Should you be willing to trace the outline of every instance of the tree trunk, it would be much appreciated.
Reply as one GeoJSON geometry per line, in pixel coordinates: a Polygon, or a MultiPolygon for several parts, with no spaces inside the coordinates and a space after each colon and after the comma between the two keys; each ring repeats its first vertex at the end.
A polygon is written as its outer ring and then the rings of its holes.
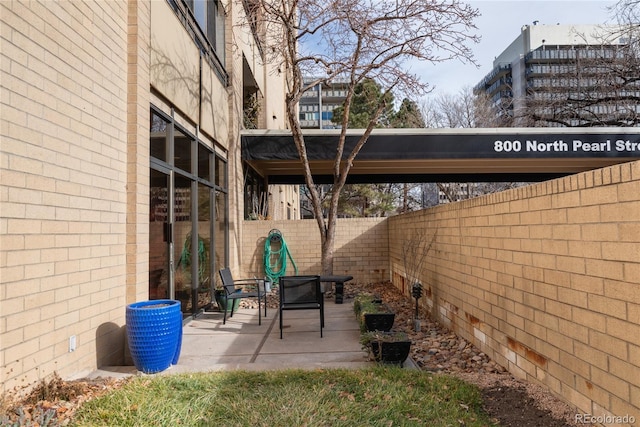
{"type": "Polygon", "coordinates": [[[324,243],[321,248],[321,275],[333,275],[334,246],[334,232],[329,233],[327,229],[327,237],[324,243]]]}

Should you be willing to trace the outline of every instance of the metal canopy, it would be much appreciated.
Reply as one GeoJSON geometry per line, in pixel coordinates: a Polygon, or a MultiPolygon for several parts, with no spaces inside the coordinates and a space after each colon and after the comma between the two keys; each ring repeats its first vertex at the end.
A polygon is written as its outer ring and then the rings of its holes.
{"type": "MultiPolygon", "coordinates": [[[[436,182],[538,181],[640,159],[640,128],[488,128],[484,129],[375,129],[353,163],[348,182],[354,183],[395,182],[436,182]]],[[[248,130],[241,133],[242,159],[267,179],[270,184],[304,184],[303,169],[290,131],[260,130],[248,130]]],[[[305,130],[304,134],[312,173],[317,183],[332,183],[333,165],[340,130],[326,130],[305,130]]],[[[364,131],[348,130],[345,146],[345,154],[351,151],[364,131]]]]}

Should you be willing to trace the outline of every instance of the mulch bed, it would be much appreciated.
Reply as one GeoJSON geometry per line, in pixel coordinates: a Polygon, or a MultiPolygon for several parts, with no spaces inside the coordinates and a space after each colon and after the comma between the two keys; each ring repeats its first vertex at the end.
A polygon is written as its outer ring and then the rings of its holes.
{"type": "Polygon", "coordinates": [[[414,331],[413,320],[415,316],[415,299],[402,294],[390,283],[377,283],[364,285],[348,284],[345,297],[351,298],[362,291],[376,294],[397,313],[393,329],[404,331],[412,341],[411,357],[420,369],[453,375],[479,386],[484,397],[484,409],[493,421],[500,426],[527,427],[568,427],[577,425],[574,421],[575,410],[540,386],[517,379],[473,345],[445,328],[437,322],[433,321],[423,309],[418,310],[421,323],[420,333],[414,331]]]}

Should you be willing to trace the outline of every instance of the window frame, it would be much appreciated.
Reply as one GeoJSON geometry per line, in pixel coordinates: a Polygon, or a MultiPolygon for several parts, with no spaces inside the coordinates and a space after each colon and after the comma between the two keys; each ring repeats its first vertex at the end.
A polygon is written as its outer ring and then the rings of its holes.
{"type": "Polygon", "coordinates": [[[194,0],[166,0],[167,2],[174,11],[194,42],[198,47],[203,57],[213,69],[218,77],[225,86],[230,86],[229,77],[224,64],[226,56],[225,51],[226,40],[225,39],[226,13],[220,0],[196,0],[207,6],[211,5],[214,7],[205,7],[205,13],[208,17],[208,10],[217,12],[213,18],[214,27],[212,36],[215,40],[211,40],[206,27],[202,28],[195,15],[193,6],[188,6],[194,4],[194,0]]]}

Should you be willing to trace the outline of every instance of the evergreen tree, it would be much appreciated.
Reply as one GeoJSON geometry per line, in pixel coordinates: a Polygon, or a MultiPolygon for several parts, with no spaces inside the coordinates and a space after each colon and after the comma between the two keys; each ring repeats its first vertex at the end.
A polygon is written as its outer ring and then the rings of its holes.
{"type": "Polygon", "coordinates": [[[424,118],[420,109],[416,102],[406,98],[404,98],[397,112],[392,117],[389,128],[424,128],[426,127],[424,118]]]}
{"type": "MultiPolygon", "coordinates": [[[[389,127],[389,120],[394,115],[393,108],[394,95],[389,92],[383,94],[380,85],[371,79],[366,79],[361,83],[357,84],[354,89],[354,94],[349,114],[349,118],[348,127],[354,129],[361,129],[366,128],[382,101],[383,99],[386,106],[377,119],[377,128],[389,127]]],[[[344,114],[344,105],[334,108],[332,121],[337,124],[341,124],[342,118],[344,114]]]]}

